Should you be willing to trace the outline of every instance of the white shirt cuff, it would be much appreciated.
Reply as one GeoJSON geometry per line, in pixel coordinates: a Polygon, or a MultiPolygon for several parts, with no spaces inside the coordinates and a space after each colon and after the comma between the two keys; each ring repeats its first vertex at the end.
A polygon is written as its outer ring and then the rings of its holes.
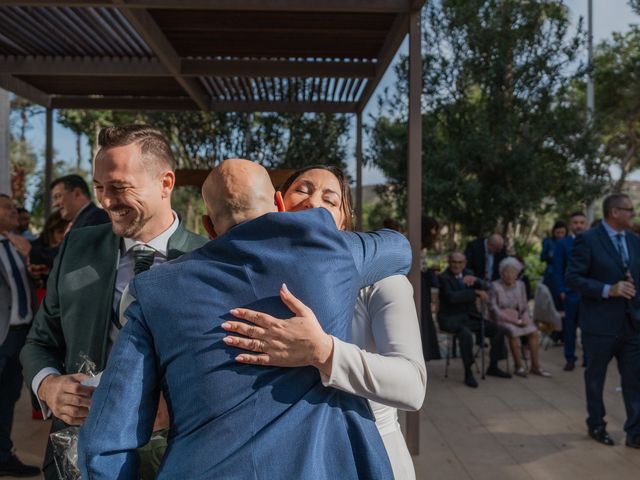
{"type": "Polygon", "coordinates": [[[34,394],[38,401],[41,411],[42,411],[43,419],[47,419],[51,416],[51,412],[48,408],[46,404],[39,398],[37,393],[41,383],[47,376],[52,375],[60,375],[60,372],[56,369],[52,367],[46,367],[36,374],[32,382],[31,386],[34,394]]]}
{"type": "Polygon", "coordinates": [[[606,284],[605,284],[602,291],[602,298],[609,298],[609,294],[610,288],[613,286],[606,284]]]}

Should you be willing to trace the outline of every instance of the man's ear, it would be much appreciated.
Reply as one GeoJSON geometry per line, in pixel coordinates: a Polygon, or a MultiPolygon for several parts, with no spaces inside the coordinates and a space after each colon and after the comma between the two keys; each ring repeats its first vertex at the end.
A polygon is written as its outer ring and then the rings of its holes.
{"type": "Polygon", "coordinates": [[[285,212],[286,210],[283,199],[282,194],[280,191],[276,191],[274,198],[274,202],[277,208],[278,212],[285,212]]]}
{"type": "Polygon", "coordinates": [[[208,215],[202,215],[202,223],[209,236],[209,240],[214,240],[218,236],[216,232],[212,221],[208,215]]]}

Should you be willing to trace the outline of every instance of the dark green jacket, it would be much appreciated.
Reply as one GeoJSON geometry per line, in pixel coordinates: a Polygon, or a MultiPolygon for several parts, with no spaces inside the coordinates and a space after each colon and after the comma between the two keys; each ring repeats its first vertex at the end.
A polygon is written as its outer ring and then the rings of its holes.
{"type": "MultiPolygon", "coordinates": [[[[25,379],[29,387],[36,374],[46,367],[54,367],[63,374],[76,373],[82,362],[82,353],[95,362],[98,372],[106,367],[108,333],[110,328],[121,237],[116,236],[111,229],[111,224],[104,224],[70,231],[62,243],[48,280],[46,297],[36,315],[21,355],[25,379]]],[[[185,230],[181,223],[168,242],[168,260],[174,259],[205,244],[207,240],[185,230]]]]}

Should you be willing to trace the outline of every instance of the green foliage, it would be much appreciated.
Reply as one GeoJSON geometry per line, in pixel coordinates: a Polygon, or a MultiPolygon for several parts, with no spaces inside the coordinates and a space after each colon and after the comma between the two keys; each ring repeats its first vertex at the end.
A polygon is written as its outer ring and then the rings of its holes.
{"type": "MultiPolygon", "coordinates": [[[[519,222],[526,222],[530,216],[552,210],[557,196],[565,203],[576,203],[598,195],[608,176],[607,165],[593,157],[595,146],[587,129],[584,107],[575,103],[574,84],[584,73],[584,69],[575,67],[584,36],[580,30],[571,37],[567,10],[561,1],[471,0],[443,0],[429,3],[423,13],[423,210],[441,220],[461,225],[464,234],[481,234],[519,222]]],[[[393,116],[380,115],[371,130],[373,142],[368,157],[398,186],[399,204],[405,203],[407,139],[406,112],[397,108],[406,103],[407,65],[406,58],[398,68],[397,90],[383,105],[393,116]]]]}
{"type": "Polygon", "coordinates": [[[147,123],[163,131],[169,139],[174,150],[179,168],[202,169],[211,168],[225,158],[240,157],[255,160],[270,168],[296,168],[314,163],[336,165],[345,168],[346,148],[348,137],[348,118],[344,115],[314,114],[235,113],[213,112],[139,112],[135,114],[118,112],[89,112],[73,110],[60,111],[60,122],[75,132],[87,136],[93,149],[100,127],[134,122],[147,123]]]}
{"type": "Polygon", "coordinates": [[[628,174],[637,168],[640,160],[640,26],[631,26],[627,33],[614,33],[611,40],[603,42],[597,48],[594,57],[594,74],[596,109],[596,126],[603,146],[602,151],[603,157],[620,168],[621,175],[614,186],[614,190],[621,190],[628,174]]]}

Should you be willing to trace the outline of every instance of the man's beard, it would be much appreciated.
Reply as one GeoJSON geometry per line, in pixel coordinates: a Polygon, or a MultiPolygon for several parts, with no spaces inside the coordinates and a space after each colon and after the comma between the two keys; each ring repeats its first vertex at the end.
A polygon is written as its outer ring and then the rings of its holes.
{"type": "MultiPolygon", "coordinates": [[[[149,220],[149,217],[144,217],[143,213],[133,209],[130,209],[135,215],[133,219],[127,224],[119,223],[114,222],[112,216],[112,230],[116,235],[127,238],[135,238],[140,232],[149,220]]],[[[116,211],[125,208],[129,209],[129,207],[118,206],[118,207],[112,209],[116,211]]]]}

